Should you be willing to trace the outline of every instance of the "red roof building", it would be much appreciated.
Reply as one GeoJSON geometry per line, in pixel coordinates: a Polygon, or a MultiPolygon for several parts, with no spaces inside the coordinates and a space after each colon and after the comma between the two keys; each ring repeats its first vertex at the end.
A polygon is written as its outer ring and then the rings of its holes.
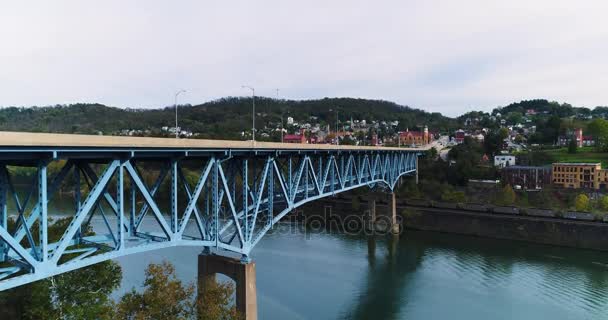
{"type": "Polygon", "coordinates": [[[464,142],[465,136],[465,132],[463,130],[459,130],[455,132],[455,142],[459,144],[464,142]]]}
{"type": "Polygon", "coordinates": [[[283,142],[286,143],[293,143],[306,144],[307,142],[306,138],[305,131],[304,129],[301,129],[300,134],[289,134],[284,136],[283,138],[283,142]]]}
{"type": "Polygon", "coordinates": [[[412,131],[406,130],[406,132],[400,132],[399,134],[400,144],[409,145],[425,145],[429,143],[431,139],[429,135],[428,129],[425,125],[423,132],[417,131],[412,131]]]}

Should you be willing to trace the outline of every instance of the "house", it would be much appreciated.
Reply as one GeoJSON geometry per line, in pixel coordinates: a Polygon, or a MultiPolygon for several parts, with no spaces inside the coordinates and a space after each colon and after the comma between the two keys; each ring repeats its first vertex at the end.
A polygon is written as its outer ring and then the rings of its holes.
{"type": "Polygon", "coordinates": [[[585,146],[593,146],[595,145],[595,141],[593,137],[589,135],[585,135],[587,136],[583,136],[583,140],[582,145],[585,146]]]}
{"type": "Polygon", "coordinates": [[[496,155],[494,158],[494,165],[495,167],[504,168],[510,166],[514,166],[516,163],[516,157],[512,155],[496,155]]]}
{"type": "Polygon", "coordinates": [[[464,130],[460,129],[461,130],[457,130],[455,134],[455,141],[458,145],[459,144],[463,143],[465,138],[465,134],[464,130]]]}
{"type": "Polygon", "coordinates": [[[479,142],[483,142],[485,138],[485,136],[483,134],[479,133],[480,134],[476,134],[471,137],[479,142]]]}
{"type": "Polygon", "coordinates": [[[372,136],[371,143],[372,146],[378,146],[379,144],[379,142],[378,135],[374,133],[372,136]]]}
{"type": "Polygon", "coordinates": [[[557,143],[560,146],[568,146],[571,140],[575,139],[577,147],[590,146],[595,145],[595,141],[593,137],[589,135],[583,135],[583,131],[582,128],[578,128],[566,135],[559,136],[557,143]]]}
{"type": "Polygon", "coordinates": [[[284,136],[283,138],[283,142],[286,143],[298,143],[303,144],[307,143],[305,132],[305,129],[301,129],[299,134],[289,134],[284,136]]]}

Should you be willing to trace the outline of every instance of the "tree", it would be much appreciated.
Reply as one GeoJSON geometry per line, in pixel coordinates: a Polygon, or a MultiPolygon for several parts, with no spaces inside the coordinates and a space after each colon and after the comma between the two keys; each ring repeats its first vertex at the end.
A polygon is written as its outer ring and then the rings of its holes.
{"type": "Polygon", "coordinates": [[[573,154],[575,154],[576,153],[578,148],[577,144],[576,139],[572,138],[574,139],[570,139],[568,146],[568,153],[573,154]]]}
{"type": "Polygon", "coordinates": [[[603,211],[604,210],[608,211],[608,196],[605,195],[601,197],[599,201],[600,207],[603,211]]]}
{"type": "Polygon", "coordinates": [[[588,126],[588,130],[595,139],[595,146],[598,151],[608,151],[608,121],[600,118],[595,118],[588,126]]]}
{"type": "Polygon", "coordinates": [[[581,212],[588,211],[589,207],[589,198],[584,194],[579,194],[575,199],[575,207],[577,211],[583,211],[581,212]]]}
{"type": "Polygon", "coordinates": [[[497,205],[508,206],[512,205],[514,204],[516,199],[516,195],[512,187],[508,184],[503,187],[503,188],[498,196],[496,203],[497,205]]]}
{"type": "Polygon", "coordinates": [[[438,154],[437,148],[433,147],[427,151],[426,152],[425,156],[429,159],[433,161],[437,158],[438,154]]]}
{"type": "Polygon", "coordinates": [[[146,277],[144,283],[144,290],[140,293],[134,289],[122,297],[117,309],[117,319],[154,319],[158,320],[191,319],[195,314],[194,291],[194,286],[191,284],[184,286],[181,281],[177,279],[174,266],[166,261],[164,261],[160,264],[150,264],[146,270],[146,277]]]}
{"type": "Polygon", "coordinates": [[[232,295],[235,290],[233,283],[219,283],[210,277],[205,284],[205,289],[198,298],[197,302],[198,320],[230,320],[243,319],[242,315],[238,313],[235,307],[231,305],[231,299],[232,295]]]}
{"type": "MultiPolygon", "coordinates": [[[[114,313],[113,302],[110,297],[111,293],[118,288],[122,279],[121,267],[115,261],[105,261],[94,265],[35,282],[6,291],[0,292],[0,309],[8,318],[33,319],[111,319],[114,313]]],[[[71,222],[71,218],[64,218],[56,221],[49,226],[49,242],[58,241],[66,227],[71,222]]],[[[92,235],[93,231],[89,228],[83,231],[85,235],[92,235]]],[[[14,224],[14,220],[9,220],[9,228],[14,224]]],[[[36,227],[31,231],[36,234],[36,227]]]]}

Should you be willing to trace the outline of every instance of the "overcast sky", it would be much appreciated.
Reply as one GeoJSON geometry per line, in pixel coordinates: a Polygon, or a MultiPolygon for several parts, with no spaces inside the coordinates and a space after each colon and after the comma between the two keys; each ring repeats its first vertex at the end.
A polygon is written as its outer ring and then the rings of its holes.
{"type": "Polygon", "coordinates": [[[274,96],[279,87],[281,97],[296,99],[348,96],[389,100],[430,111],[437,111],[454,116],[471,109],[488,109],[522,99],[543,98],[589,107],[608,104],[608,1],[513,0],[505,1],[478,0],[360,1],[354,0],[250,1],[113,1],[54,0],[50,1],[3,1],[0,5],[0,106],[21,106],[92,102],[121,107],[160,107],[172,104],[174,91],[184,88],[189,91],[180,98],[181,103],[198,103],[225,96],[247,95],[241,84],[254,85],[259,95],[274,96]]]}

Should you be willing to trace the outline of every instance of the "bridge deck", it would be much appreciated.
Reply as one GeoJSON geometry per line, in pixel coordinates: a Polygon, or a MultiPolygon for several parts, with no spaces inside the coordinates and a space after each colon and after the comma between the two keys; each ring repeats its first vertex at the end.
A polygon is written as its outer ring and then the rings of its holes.
{"type": "Polygon", "coordinates": [[[90,135],[11,132],[0,132],[0,148],[40,147],[49,148],[143,148],[166,149],[224,149],[287,150],[378,150],[422,151],[427,150],[429,146],[418,148],[405,148],[389,147],[332,145],[326,144],[295,144],[268,142],[260,142],[224,140],[185,139],[165,138],[137,137],[90,135]]]}

